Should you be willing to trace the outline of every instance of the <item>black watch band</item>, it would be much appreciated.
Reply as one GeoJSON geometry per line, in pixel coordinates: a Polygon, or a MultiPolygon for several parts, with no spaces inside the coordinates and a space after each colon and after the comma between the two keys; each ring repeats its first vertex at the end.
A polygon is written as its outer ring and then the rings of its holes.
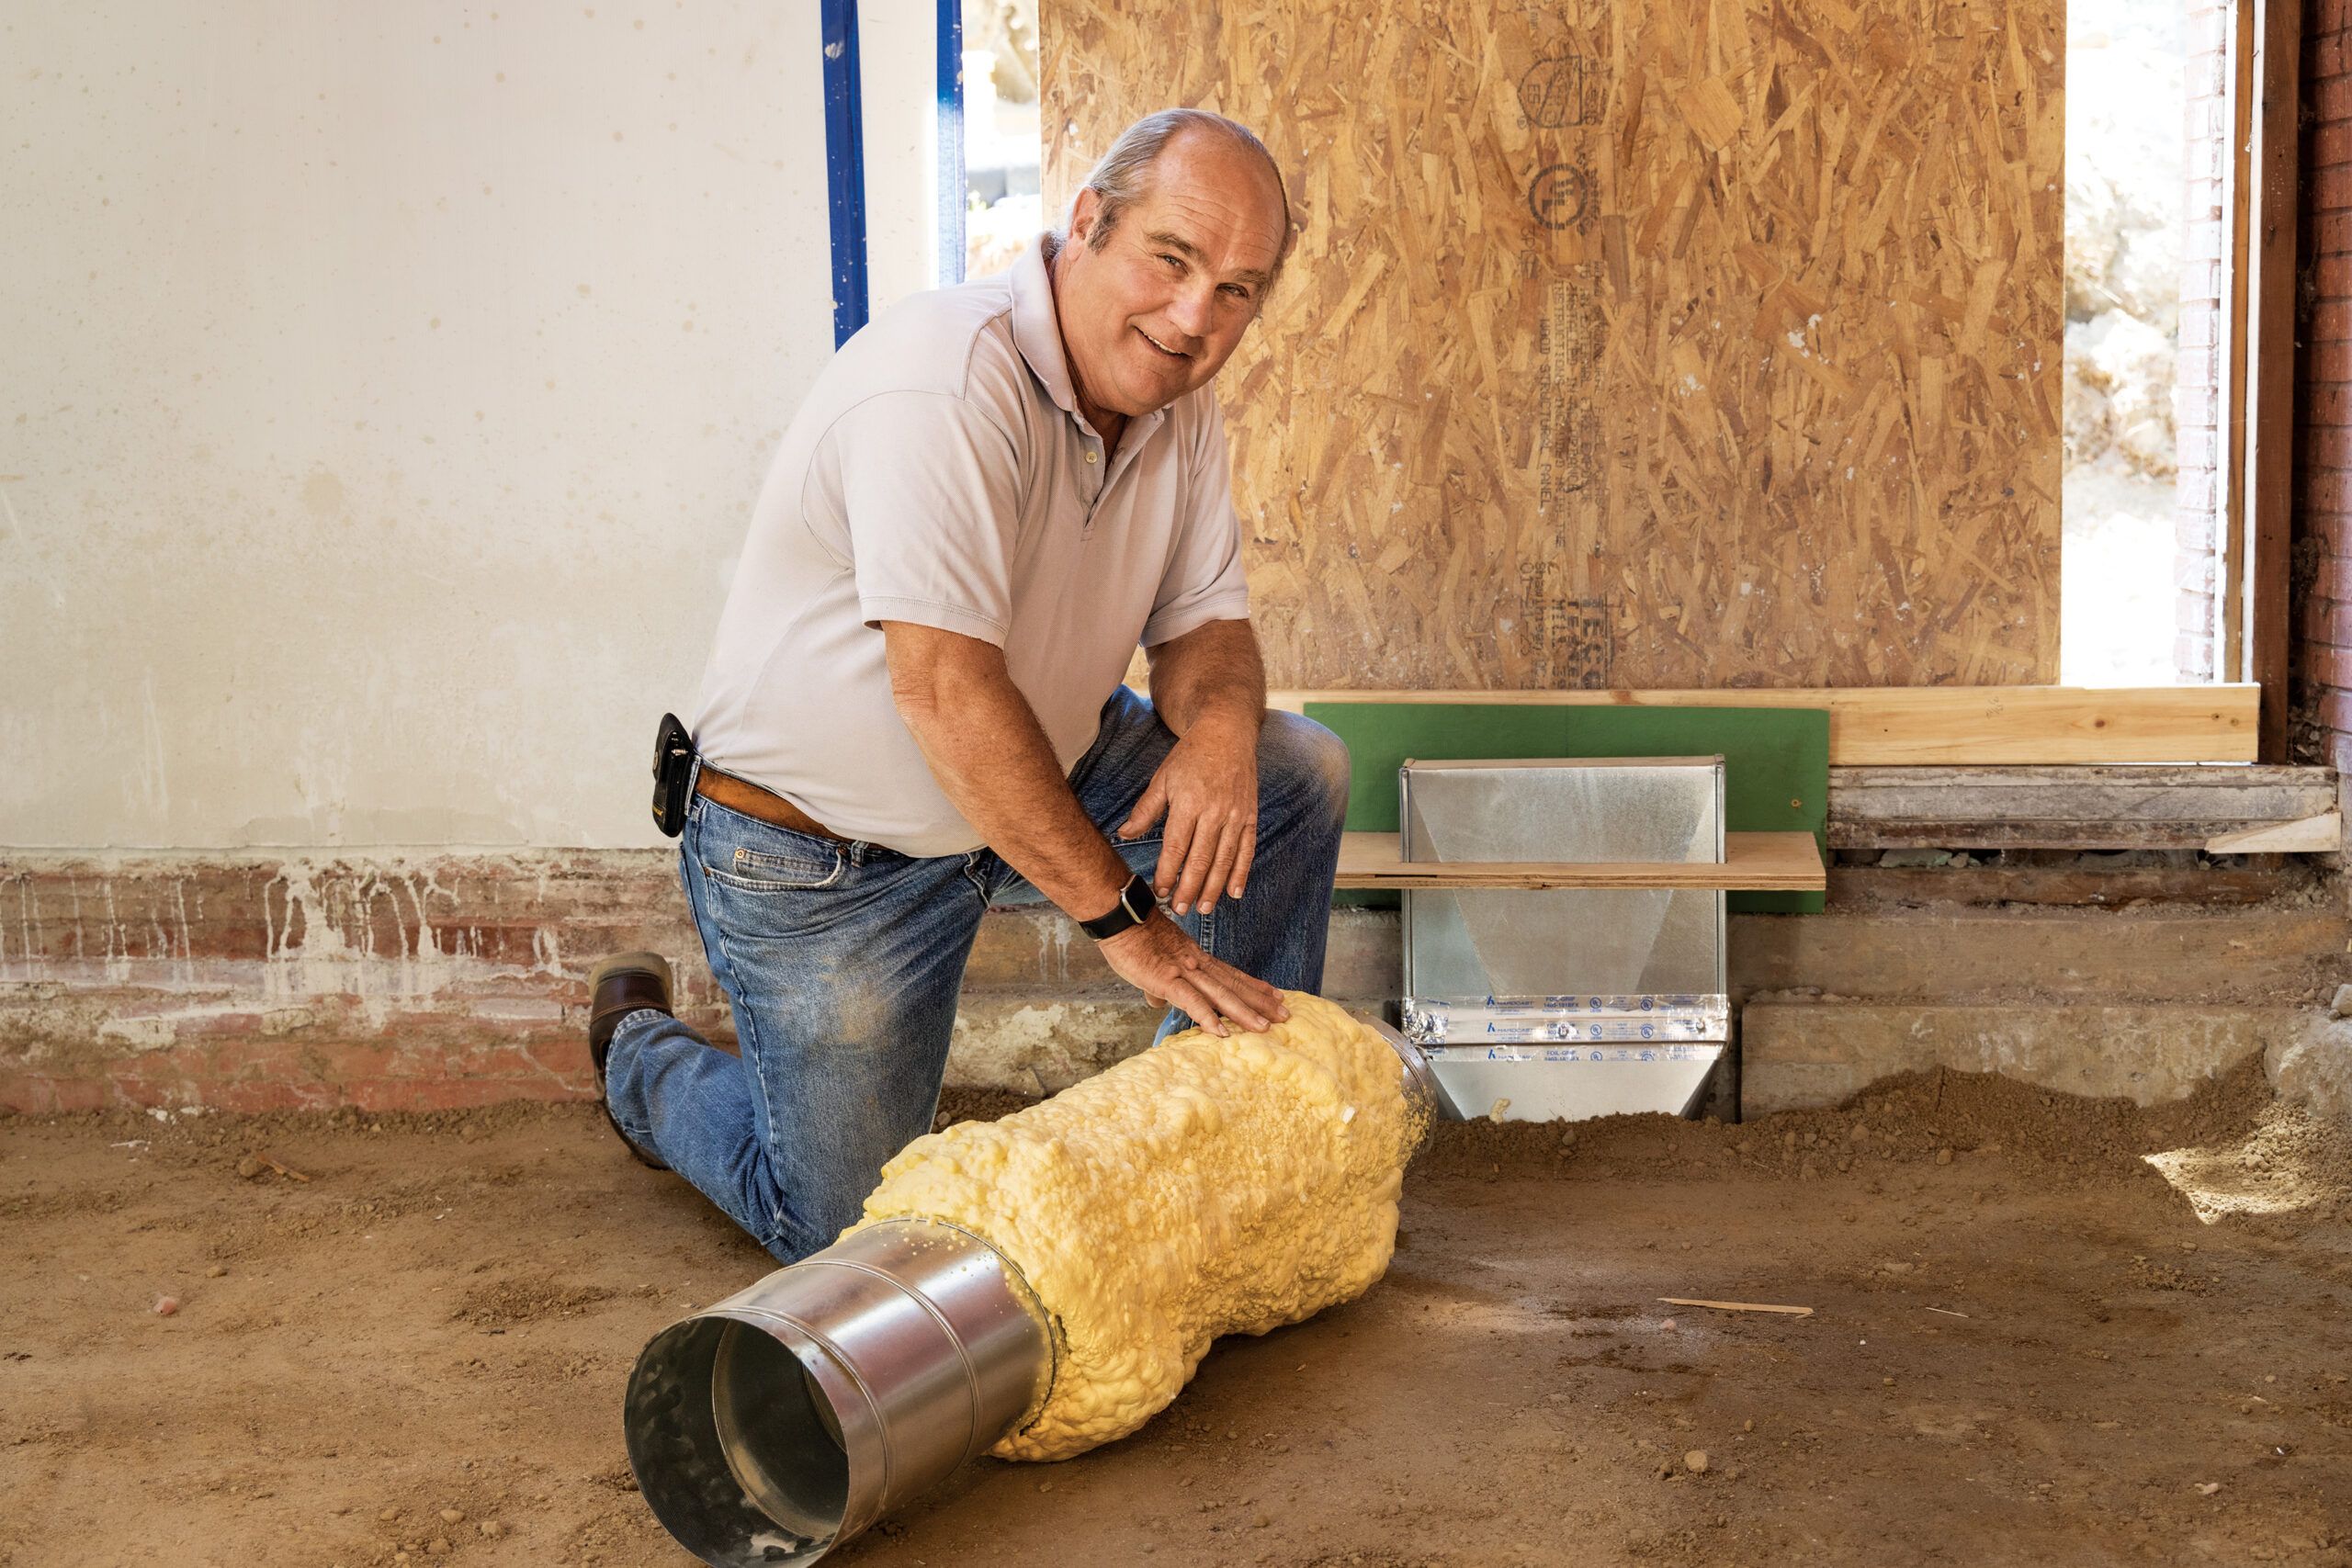
{"type": "Polygon", "coordinates": [[[1145,922],[1156,906],[1156,897],[1148,880],[1137,873],[1124,886],[1113,908],[1099,918],[1078,921],[1081,930],[1091,938],[1099,942],[1145,922]]]}

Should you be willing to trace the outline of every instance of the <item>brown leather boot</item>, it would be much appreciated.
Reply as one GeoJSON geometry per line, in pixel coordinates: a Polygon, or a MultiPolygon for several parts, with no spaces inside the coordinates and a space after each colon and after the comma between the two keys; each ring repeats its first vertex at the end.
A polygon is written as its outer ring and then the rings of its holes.
{"type": "Polygon", "coordinates": [[[639,1162],[657,1171],[671,1168],[628,1136],[612,1112],[605,1092],[605,1064],[611,1038],[622,1018],[634,1011],[648,1009],[673,1014],[673,975],[667,961],[656,953],[639,952],[614,955],[597,964],[588,979],[591,994],[588,1043],[602,1106],[615,1132],[639,1162]]]}

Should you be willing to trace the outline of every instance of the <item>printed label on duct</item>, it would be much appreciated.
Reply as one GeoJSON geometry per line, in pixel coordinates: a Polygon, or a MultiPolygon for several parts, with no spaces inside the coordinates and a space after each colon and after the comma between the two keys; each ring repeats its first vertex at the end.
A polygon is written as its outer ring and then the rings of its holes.
{"type": "Polygon", "coordinates": [[[1428,1053],[1432,1063],[1479,1061],[1573,1065],[1646,1064],[1678,1062],[1712,1062],[1721,1055],[1721,1043],[1693,1044],[1551,1046],[1509,1045],[1431,1047],[1428,1053]]]}
{"type": "Polygon", "coordinates": [[[1728,998],[1720,995],[1585,995],[1542,998],[1487,998],[1474,1002],[1407,997],[1401,1005],[1403,1033],[1419,1044],[1698,1040],[1723,1041],[1728,1034],[1728,998]]]}

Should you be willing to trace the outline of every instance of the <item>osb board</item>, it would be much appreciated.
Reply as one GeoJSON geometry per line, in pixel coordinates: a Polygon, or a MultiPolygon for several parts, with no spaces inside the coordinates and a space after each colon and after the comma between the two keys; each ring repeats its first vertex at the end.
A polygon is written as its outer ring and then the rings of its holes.
{"type": "Polygon", "coordinates": [[[1442,0],[1374,6],[1159,0],[1043,0],[1047,193],[1057,211],[1122,125],[1170,103],[1217,108],[1258,128],[1283,164],[1304,231],[1267,313],[1222,375],[1261,635],[1278,686],[1486,689],[2038,683],[2057,676],[2063,0],[1657,0],[1645,6],[1442,0]]]}

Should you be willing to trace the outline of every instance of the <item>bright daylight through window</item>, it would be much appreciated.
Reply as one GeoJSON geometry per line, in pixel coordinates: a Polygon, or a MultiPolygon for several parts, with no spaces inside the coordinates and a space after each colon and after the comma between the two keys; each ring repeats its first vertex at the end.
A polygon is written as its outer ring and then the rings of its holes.
{"type": "Polygon", "coordinates": [[[966,276],[974,277],[1004,271],[1044,227],[1039,184],[1041,148],[1036,0],[967,0],[964,7],[964,82],[967,197],[966,276]]]}
{"type": "Polygon", "coordinates": [[[2157,685],[2213,680],[2214,564],[2221,498],[2215,468],[2223,264],[2222,181],[2227,135],[2225,43],[2231,0],[2072,0],[2067,12],[2062,604],[2062,682],[2071,685],[2157,685]]]}

